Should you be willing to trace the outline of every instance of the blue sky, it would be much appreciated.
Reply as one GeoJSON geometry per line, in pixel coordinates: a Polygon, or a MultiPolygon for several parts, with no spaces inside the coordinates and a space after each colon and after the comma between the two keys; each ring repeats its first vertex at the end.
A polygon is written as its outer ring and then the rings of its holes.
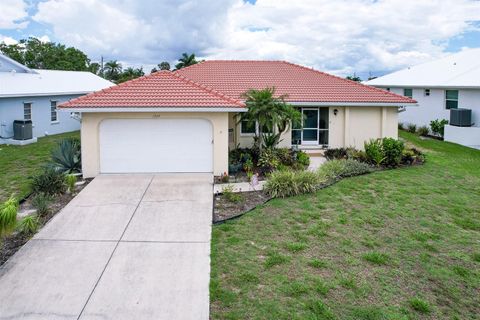
{"type": "Polygon", "coordinates": [[[207,59],[279,59],[291,61],[343,76],[355,73],[364,78],[371,74],[376,76],[466,49],[480,47],[480,1],[476,0],[335,0],[299,0],[293,1],[271,0],[180,0],[176,1],[146,0],[1,0],[0,5],[0,41],[11,43],[30,36],[74,46],[86,52],[92,60],[99,60],[101,55],[108,59],[116,59],[129,66],[143,66],[147,71],[158,62],[166,60],[172,62],[183,52],[195,52],[199,57],[207,59]]]}

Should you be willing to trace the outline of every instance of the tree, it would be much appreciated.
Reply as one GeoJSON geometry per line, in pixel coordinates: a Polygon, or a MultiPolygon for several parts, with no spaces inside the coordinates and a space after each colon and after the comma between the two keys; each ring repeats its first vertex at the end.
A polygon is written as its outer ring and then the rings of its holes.
{"type": "Polygon", "coordinates": [[[97,75],[100,73],[101,65],[99,63],[95,62],[91,63],[90,63],[88,67],[88,71],[89,71],[97,75]]]}
{"type": "Polygon", "coordinates": [[[43,42],[36,38],[30,37],[30,38],[20,40],[18,44],[8,45],[4,43],[0,43],[0,51],[14,60],[30,68],[37,69],[50,69],[61,70],[84,71],[88,71],[90,61],[86,54],[75,48],[52,42],[43,42]]]}
{"type": "Polygon", "coordinates": [[[258,124],[258,135],[256,134],[259,144],[260,152],[262,152],[265,137],[263,132],[280,135],[288,129],[293,121],[300,121],[301,115],[299,111],[289,104],[285,102],[286,94],[275,98],[275,87],[259,90],[252,89],[246,92],[241,96],[245,99],[248,111],[240,114],[239,122],[244,121],[256,121],[258,124]]]}
{"type": "Polygon", "coordinates": [[[143,76],[144,74],[143,68],[134,68],[130,67],[126,69],[119,75],[117,82],[118,83],[124,82],[130,80],[143,76]]]}
{"type": "Polygon", "coordinates": [[[160,70],[170,70],[171,66],[170,66],[169,62],[164,61],[158,64],[159,71],[160,70]]]}
{"type": "Polygon", "coordinates": [[[175,66],[176,70],[178,70],[185,67],[193,65],[197,63],[198,63],[195,58],[195,54],[193,53],[191,54],[183,53],[181,58],[178,59],[179,63],[178,62],[175,66]]]}
{"type": "Polygon", "coordinates": [[[345,78],[352,81],[361,82],[362,80],[362,79],[354,73],[353,75],[350,75],[345,78]]]}
{"type": "Polygon", "coordinates": [[[104,69],[104,74],[105,78],[114,82],[118,80],[122,71],[122,65],[115,60],[111,60],[106,63],[104,69]]]}

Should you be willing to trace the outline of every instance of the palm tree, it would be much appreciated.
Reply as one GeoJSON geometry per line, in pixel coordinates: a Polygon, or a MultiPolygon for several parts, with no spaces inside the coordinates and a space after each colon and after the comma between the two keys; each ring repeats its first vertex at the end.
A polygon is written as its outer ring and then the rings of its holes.
{"type": "Polygon", "coordinates": [[[196,64],[197,62],[195,58],[195,54],[193,53],[191,54],[183,53],[181,58],[178,59],[179,63],[178,62],[175,66],[176,70],[189,66],[196,64]]]}
{"type": "Polygon", "coordinates": [[[101,68],[100,64],[96,62],[93,62],[89,64],[88,69],[91,72],[95,74],[99,74],[101,68]]]}
{"type": "Polygon", "coordinates": [[[240,114],[239,122],[246,120],[247,121],[257,121],[258,125],[258,134],[257,138],[259,143],[260,152],[262,152],[264,141],[264,132],[273,133],[276,128],[278,137],[289,128],[292,121],[299,121],[301,115],[299,111],[285,102],[286,94],[275,98],[275,88],[272,87],[261,90],[252,89],[244,93],[242,96],[245,100],[248,111],[240,114]]]}
{"type": "Polygon", "coordinates": [[[171,66],[170,66],[169,62],[164,61],[158,64],[159,70],[170,70],[171,66]]]}
{"type": "Polygon", "coordinates": [[[104,74],[106,79],[113,80],[117,80],[119,76],[122,71],[122,65],[115,60],[111,60],[106,63],[104,69],[104,74]]]}

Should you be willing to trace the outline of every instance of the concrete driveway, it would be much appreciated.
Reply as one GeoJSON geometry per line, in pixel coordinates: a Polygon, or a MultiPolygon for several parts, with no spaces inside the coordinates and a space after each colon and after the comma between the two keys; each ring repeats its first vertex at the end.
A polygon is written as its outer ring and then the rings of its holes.
{"type": "Polygon", "coordinates": [[[209,307],[210,245],[212,213],[212,174],[156,174],[102,175],[96,178],[0,269],[0,319],[115,319],[209,319],[209,307]]]}

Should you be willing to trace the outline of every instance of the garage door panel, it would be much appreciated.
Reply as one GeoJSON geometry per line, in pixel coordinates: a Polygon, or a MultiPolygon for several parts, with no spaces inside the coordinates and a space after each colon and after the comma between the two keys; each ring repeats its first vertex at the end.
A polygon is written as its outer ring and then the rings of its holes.
{"type": "Polygon", "coordinates": [[[213,162],[212,128],[210,123],[203,119],[109,119],[102,122],[100,128],[100,169],[101,173],[156,172],[212,172],[213,162]]]}

